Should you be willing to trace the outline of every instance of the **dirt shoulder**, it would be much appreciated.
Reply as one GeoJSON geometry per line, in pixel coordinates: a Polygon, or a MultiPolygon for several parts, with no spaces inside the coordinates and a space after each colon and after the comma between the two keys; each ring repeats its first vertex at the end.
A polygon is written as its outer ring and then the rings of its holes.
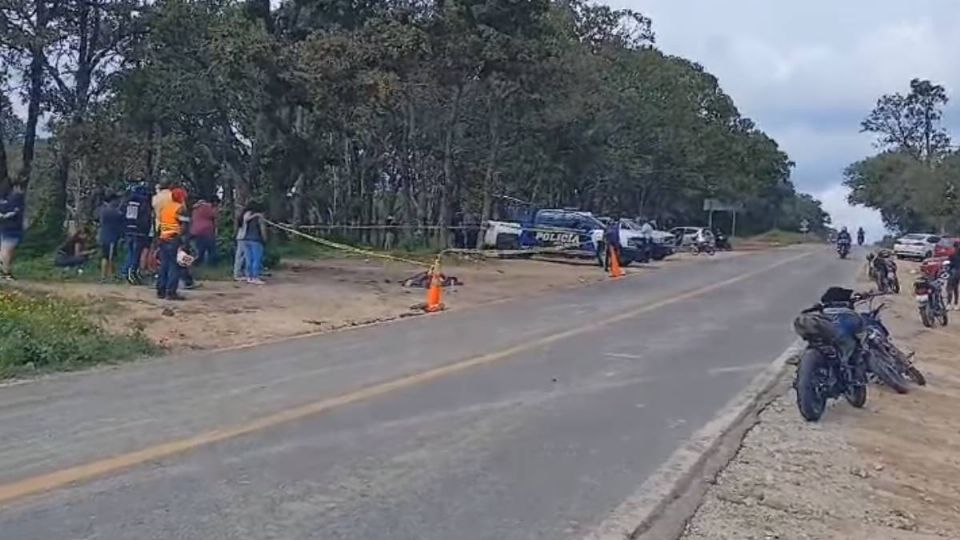
{"type": "MultiPolygon", "coordinates": [[[[157,300],[151,288],[113,284],[63,283],[19,283],[20,287],[43,290],[83,301],[113,331],[141,330],[154,341],[172,350],[203,349],[244,345],[418,314],[412,307],[424,301],[425,289],[402,287],[402,281],[424,270],[412,265],[375,259],[346,258],[290,262],[270,276],[265,286],[219,281],[202,282],[200,289],[185,292],[186,301],[178,303],[157,300]]],[[[608,279],[605,273],[590,261],[492,260],[477,261],[460,259],[444,264],[443,272],[458,278],[464,285],[445,289],[444,301],[448,308],[455,310],[501,300],[540,294],[608,279]]],[[[696,264],[709,259],[683,254],[654,264],[632,266],[626,270],[630,274],[665,271],[678,265],[696,264]]],[[[716,257],[732,257],[739,253],[719,253],[716,257]]]]}
{"type": "MultiPolygon", "coordinates": [[[[794,392],[786,383],[783,395],[762,412],[759,423],[748,433],[737,456],[716,479],[693,519],[688,524],[684,539],[738,540],[755,539],[918,540],[938,538],[960,539],[960,358],[960,319],[947,328],[923,329],[915,310],[912,296],[906,293],[889,299],[891,308],[883,317],[902,349],[916,351],[916,362],[929,381],[928,387],[915,387],[905,396],[875,385],[870,386],[867,407],[858,411],[842,400],[833,402],[820,424],[803,422],[796,409],[794,392]]],[[[914,279],[905,271],[901,277],[905,285],[914,279]]]]}

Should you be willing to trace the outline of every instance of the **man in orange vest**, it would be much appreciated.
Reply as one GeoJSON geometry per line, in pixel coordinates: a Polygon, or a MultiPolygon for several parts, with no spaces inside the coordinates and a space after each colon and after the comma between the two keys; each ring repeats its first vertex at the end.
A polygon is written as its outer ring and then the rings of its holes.
{"type": "Polygon", "coordinates": [[[171,199],[158,205],[157,221],[158,227],[158,243],[160,263],[160,270],[156,285],[158,298],[172,300],[182,300],[177,291],[181,273],[177,260],[178,252],[182,245],[186,245],[189,221],[186,204],[186,190],[178,187],[171,190],[171,199]]]}

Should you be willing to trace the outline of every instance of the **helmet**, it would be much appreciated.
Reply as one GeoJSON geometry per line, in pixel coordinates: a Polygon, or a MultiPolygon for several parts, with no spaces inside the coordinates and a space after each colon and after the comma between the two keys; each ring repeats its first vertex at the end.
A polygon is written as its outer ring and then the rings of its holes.
{"type": "Polygon", "coordinates": [[[179,249],[177,255],[176,260],[178,265],[182,267],[188,267],[192,265],[195,258],[188,253],[184,249],[179,249]]]}
{"type": "Polygon", "coordinates": [[[841,232],[847,232],[847,228],[848,227],[844,226],[841,228],[841,232]]]}

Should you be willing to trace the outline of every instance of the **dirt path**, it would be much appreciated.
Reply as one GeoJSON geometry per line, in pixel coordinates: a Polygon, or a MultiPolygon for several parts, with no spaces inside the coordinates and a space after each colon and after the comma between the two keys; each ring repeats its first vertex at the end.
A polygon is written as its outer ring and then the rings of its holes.
{"type": "MultiPolygon", "coordinates": [[[[871,385],[866,409],[856,410],[842,400],[834,402],[820,423],[804,423],[796,409],[794,392],[786,384],[785,393],[761,414],[760,423],[750,431],[734,461],[719,475],[696,515],[688,524],[685,539],[747,540],[752,539],[920,540],[938,538],[960,539],[960,357],[960,326],[929,330],[921,326],[908,289],[904,294],[890,299],[891,309],[883,316],[902,349],[917,351],[917,366],[928,376],[928,387],[914,387],[908,395],[898,395],[884,388],[871,385]]],[[[914,280],[910,273],[902,272],[904,288],[914,280]]]]}
{"type": "MultiPolygon", "coordinates": [[[[90,305],[93,311],[104,319],[107,326],[118,330],[139,329],[155,341],[173,350],[202,349],[241,345],[418,314],[411,306],[424,302],[425,290],[400,286],[403,281],[422,270],[410,265],[356,258],[292,262],[269,278],[266,287],[219,281],[204,282],[200,289],[184,292],[188,300],[181,303],[158,301],[149,287],[71,283],[20,285],[72,297],[90,305]]],[[[608,279],[602,270],[590,261],[489,260],[481,262],[461,261],[444,265],[443,272],[460,278],[464,286],[445,289],[444,301],[450,309],[459,309],[504,299],[540,294],[559,288],[578,286],[608,279]]],[[[667,261],[628,268],[629,273],[661,271],[683,264],[695,264],[708,258],[678,255],[667,261]]],[[[716,257],[731,257],[737,253],[721,253],[716,257]]]]}

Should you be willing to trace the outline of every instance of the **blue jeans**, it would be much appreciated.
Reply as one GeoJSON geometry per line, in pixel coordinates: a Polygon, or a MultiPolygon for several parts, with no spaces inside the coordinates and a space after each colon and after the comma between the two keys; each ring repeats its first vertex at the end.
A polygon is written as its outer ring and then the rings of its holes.
{"type": "Polygon", "coordinates": [[[196,264],[206,264],[210,266],[216,265],[217,259],[217,254],[216,237],[212,236],[198,236],[194,237],[196,253],[196,264]]]}
{"type": "Polygon", "coordinates": [[[127,235],[124,241],[126,249],[126,255],[124,263],[121,269],[122,276],[126,277],[135,274],[139,271],[140,257],[144,249],[148,248],[149,240],[146,236],[132,235],[127,235]]]}
{"type": "Polygon", "coordinates": [[[243,250],[246,267],[246,277],[253,279],[259,279],[261,275],[264,250],[264,246],[262,242],[244,240],[239,242],[240,245],[243,250]]]}
{"type": "Polygon", "coordinates": [[[238,240],[236,244],[234,263],[233,277],[238,279],[247,277],[246,255],[242,240],[238,240]]]}
{"type": "Polygon", "coordinates": [[[160,240],[159,245],[160,271],[157,281],[157,291],[158,295],[162,295],[171,296],[176,295],[181,275],[180,268],[177,263],[177,255],[179,248],[179,237],[167,240],[160,240]]]}

